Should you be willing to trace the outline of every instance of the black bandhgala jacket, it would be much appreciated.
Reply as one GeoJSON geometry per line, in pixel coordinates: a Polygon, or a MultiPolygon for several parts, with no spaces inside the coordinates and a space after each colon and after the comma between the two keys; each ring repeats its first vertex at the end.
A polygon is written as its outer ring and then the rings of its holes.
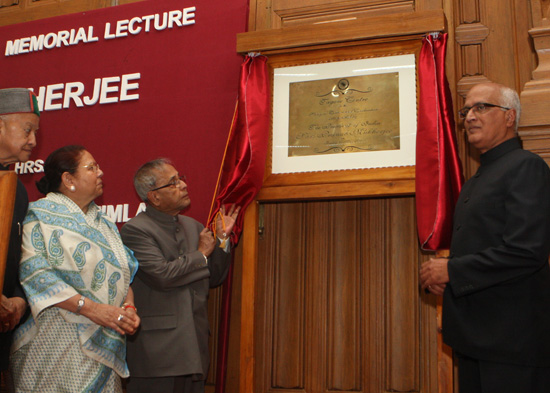
{"type": "Polygon", "coordinates": [[[504,363],[537,366],[550,366],[550,271],[548,259],[550,250],[550,170],[544,160],[537,155],[522,149],[518,140],[514,137],[481,155],[481,165],[478,171],[462,188],[455,210],[453,226],[453,233],[448,268],[450,281],[445,290],[443,310],[443,340],[459,353],[473,358],[504,363]]]}

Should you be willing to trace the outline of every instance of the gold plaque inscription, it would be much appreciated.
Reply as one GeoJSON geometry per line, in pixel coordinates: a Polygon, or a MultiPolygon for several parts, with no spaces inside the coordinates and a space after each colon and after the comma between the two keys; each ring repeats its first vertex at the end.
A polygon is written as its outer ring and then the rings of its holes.
{"type": "Polygon", "coordinates": [[[395,72],[381,74],[290,83],[289,90],[289,140],[288,157],[390,150],[400,150],[399,97],[399,74],[395,72]]]}

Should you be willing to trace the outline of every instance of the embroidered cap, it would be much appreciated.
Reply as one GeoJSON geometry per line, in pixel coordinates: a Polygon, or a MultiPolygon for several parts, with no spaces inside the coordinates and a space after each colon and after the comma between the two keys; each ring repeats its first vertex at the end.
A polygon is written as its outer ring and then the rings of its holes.
{"type": "Polygon", "coordinates": [[[8,88],[6,89],[0,89],[0,115],[22,113],[34,113],[40,117],[37,98],[35,94],[26,88],[8,88]]]}

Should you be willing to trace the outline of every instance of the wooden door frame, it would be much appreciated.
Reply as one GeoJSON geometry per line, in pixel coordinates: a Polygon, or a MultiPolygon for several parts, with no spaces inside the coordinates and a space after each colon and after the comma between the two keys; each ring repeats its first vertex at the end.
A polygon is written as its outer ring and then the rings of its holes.
{"type": "MultiPolygon", "coordinates": [[[[328,184],[319,174],[314,173],[307,176],[291,174],[283,176],[271,177],[268,166],[266,180],[256,200],[247,209],[245,213],[242,240],[243,253],[242,258],[243,268],[242,272],[240,338],[239,393],[254,393],[254,327],[256,275],[258,259],[258,233],[260,213],[259,202],[269,202],[362,197],[387,195],[391,196],[414,195],[414,167],[401,168],[393,172],[372,171],[368,174],[353,171],[343,174],[343,179],[328,184]]],[[[429,32],[445,30],[445,17],[442,9],[404,14],[360,19],[340,25],[337,21],[329,25],[301,26],[251,32],[239,34],[237,38],[237,49],[239,53],[259,52],[267,56],[316,50],[330,50],[331,48],[355,45],[359,43],[393,41],[414,36],[418,38],[429,32]]],[[[440,393],[449,393],[453,392],[452,373],[452,357],[448,348],[444,348],[439,332],[438,337],[438,389],[440,393]]],[[[440,305],[438,305],[438,326],[440,326],[440,305]]]]}

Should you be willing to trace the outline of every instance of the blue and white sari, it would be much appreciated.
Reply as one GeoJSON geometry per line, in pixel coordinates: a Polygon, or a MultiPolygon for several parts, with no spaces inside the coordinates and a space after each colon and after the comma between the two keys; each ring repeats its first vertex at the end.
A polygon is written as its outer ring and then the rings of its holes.
{"type": "Polygon", "coordinates": [[[32,316],[16,331],[12,348],[11,365],[17,392],[122,392],[120,377],[128,377],[125,337],[113,330],[96,324],[84,316],[53,306],[76,295],[82,295],[98,303],[121,306],[127,295],[130,284],[137,270],[137,261],[130,250],[123,245],[116,225],[100,211],[95,203],[91,203],[86,214],[71,200],[62,194],[49,193],[46,197],[30,204],[23,228],[22,259],[20,265],[20,277],[31,308],[32,316]]]}

